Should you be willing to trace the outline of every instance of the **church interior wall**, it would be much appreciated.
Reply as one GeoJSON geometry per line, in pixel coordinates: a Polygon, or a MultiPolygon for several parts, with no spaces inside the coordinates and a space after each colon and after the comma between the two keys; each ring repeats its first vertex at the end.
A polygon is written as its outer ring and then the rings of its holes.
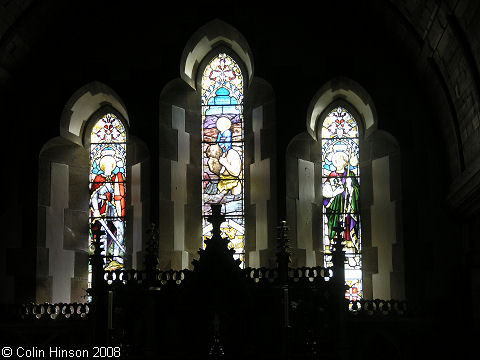
{"type": "Polygon", "coordinates": [[[361,217],[362,235],[362,257],[364,292],[365,298],[392,298],[392,292],[398,298],[405,298],[405,284],[403,268],[403,242],[400,231],[402,219],[400,176],[400,151],[397,141],[384,130],[377,130],[377,121],[375,107],[370,97],[362,87],[349,79],[335,79],[323,86],[317,93],[310,104],[306,124],[308,133],[299,134],[289,143],[286,160],[288,169],[286,173],[287,195],[287,219],[289,224],[294,224],[292,235],[294,252],[293,261],[297,266],[310,266],[323,265],[322,200],[322,150],[320,144],[321,119],[335,104],[345,106],[350,109],[359,124],[360,132],[361,217]],[[361,109],[359,114],[349,100],[357,104],[361,109]],[[316,129],[312,136],[311,128],[316,129]]]}
{"type": "MultiPolygon", "coordinates": [[[[285,182],[285,177],[299,172],[299,160],[312,162],[314,174],[319,171],[305,126],[309,102],[323,84],[334,76],[346,76],[361,84],[374,101],[378,117],[378,129],[395,137],[401,154],[389,153],[390,201],[394,206],[396,234],[403,242],[392,245],[392,284],[404,277],[405,290],[391,286],[391,297],[405,297],[413,307],[428,306],[431,313],[449,313],[453,324],[458,313],[468,322],[474,318],[480,330],[480,317],[476,308],[479,259],[477,227],[480,170],[478,70],[480,66],[478,24],[479,4],[475,1],[409,2],[411,1],[370,1],[365,7],[349,2],[355,11],[343,15],[356,30],[346,25],[333,34],[329,30],[334,21],[326,15],[321,22],[311,14],[305,14],[311,21],[292,20],[295,8],[272,19],[262,12],[218,15],[238,29],[252,47],[249,56],[256,61],[249,88],[254,89],[258,78],[263,78],[275,92],[275,102],[269,98],[250,105],[250,121],[262,111],[264,121],[271,124],[261,130],[261,160],[271,158],[270,185],[271,198],[267,200],[268,248],[272,250],[278,221],[286,218],[290,228],[293,266],[305,265],[307,256],[298,249],[296,215],[298,211],[299,181],[296,175],[285,182]],[[448,307],[438,300],[439,294],[456,294],[448,307]],[[348,48],[347,55],[340,56],[333,51],[348,48]]],[[[138,28],[82,26],[81,16],[63,16],[76,12],[96,25],[110,9],[101,4],[79,5],[56,2],[12,1],[3,4],[0,50],[0,117],[8,122],[9,130],[0,146],[2,154],[9,154],[9,167],[16,178],[2,176],[4,206],[0,218],[4,240],[0,244],[0,279],[5,289],[0,296],[2,304],[35,300],[37,275],[42,277],[46,294],[51,292],[45,260],[48,256],[43,240],[47,228],[36,218],[45,218],[50,201],[51,165],[60,172],[68,166],[69,176],[59,174],[73,191],[70,202],[80,203],[82,182],[77,180],[85,164],[77,167],[65,160],[39,158],[43,145],[58,135],[61,111],[72,93],[85,84],[98,79],[118,91],[129,110],[131,134],[145,141],[151,162],[145,158],[132,167],[131,172],[140,175],[142,185],[132,188],[133,217],[138,219],[141,210],[142,232],[152,221],[158,222],[160,233],[160,264],[162,268],[181,267],[193,258],[198,248],[201,225],[196,215],[202,210],[191,199],[200,197],[200,158],[191,156],[200,148],[199,123],[200,105],[193,86],[195,78],[185,80],[178,72],[186,43],[199,27],[211,21],[213,16],[199,13],[197,18],[132,9],[119,4],[114,10],[114,15],[129,17],[138,28]],[[172,162],[178,162],[178,131],[172,127],[172,107],[183,109],[190,146],[190,161],[186,164],[187,190],[184,250],[189,258],[174,255],[174,204],[172,198],[172,162]],[[108,49],[128,49],[113,59],[111,53],[103,52],[106,44],[108,49]]],[[[378,251],[372,243],[370,250],[364,249],[365,272],[374,274],[379,270],[378,251]]],[[[386,170],[384,146],[377,142],[369,157],[386,170]]],[[[64,214],[67,222],[77,228],[83,205],[64,214]]],[[[255,241],[249,251],[264,250],[264,244],[255,235],[266,232],[252,225],[255,241]]],[[[364,163],[361,179],[365,182],[374,182],[373,167],[364,163]]],[[[312,222],[312,248],[321,248],[320,235],[312,222]]],[[[249,222],[261,215],[250,197],[249,222]]],[[[368,207],[374,202],[374,193],[367,189],[361,195],[368,207]]],[[[257,262],[268,265],[271,253],[260,251],[257,262]]],[[[74,264],[84,262],[85,253],[75,251],[74,264]]],[[[367,218],[362,222],[365,233],[375,231],[367,218]]],[[[74,266],[72,278],[83,277],[85,271],[74,266]]],[[[311,208],[312,218],[318,218],[321,208],[317,204],[311,208]]],[[[138,245],[131,244],[138,254],[131,264],[142,262],[138,245]]],[[[365,287],[373,286],[373,278],[365,276],[365,287]]],[[[215,37],[206,37],[208,52],[215,37]]],[[[79,248],[70,237],[68,249],[79,248]]],[[[259,89],[256,98],[270,93],[259,89]]],[[[322,257],[318,252],[313,259],[318,264],[322,257]]],[[[254,129],[248,142],[255,144],[254,129]]],[[[341,6],[332,4],[330,10],[340,10],[341,6]]],[[[254,147],[249,158],[256,161],[254,147]]],[[[140,233],[140,228],[130,228],[131,232],[140,233]]],[[[316,194],[312,203],[320,203],[316,194]]]]}
{"type": "MultiPolygon", "coordinates": [[[[118,113],[111,103],[122,107],[121,112],[126,115],[126,111],[115,93],[104,85],[97,82],[86,85],[75,92],[65,106],[60,123],[60,136],[49,140],[43,147],[39,159],[38,229],[43,231],[38,232],[36,271],[36,302],[85,302],[87,298],[88,257],[89,251],[88,240],[89,198],[88,194],[90,165],[89,157],[90,133],[94,123],[107,112],[118,113]],[[110,99],[112,103],[106,101],[110,99]]],[[[127,251],[125,257],[126,268],[131,268],[133,261],[137,266],[137,257],[142,255],[144,245],[143,236],[149,226],[144,219],[149,218],[149,177],[142,178],[142,170],[148,176],[149,163],[147,146],[138,138],[130,135],[127,142],[128,151],[126,160],[127,174],[127,198],[126,221],[129,225],[127,232],[127,251]]]]}
{"type": "MultiPolygon", "coordinates": [[[[170,237],[160,248],[161,267],[168,266],[178,269],[191,267],[191,260],[198,257],[197,252],[201,245],[200,225],[198,216],[200,209],[201,150],[200,142],[201,128],[200,97],[201,85],[200,80],[203,70],[213,55],[223,51],[234,54],[233,47],[239,49],[237,44],[238,34],[229,38],[226,34],[219,39],[215,34],[226,28],[231,32],[229,25],[218,21],[214,21],[202,29],[214,39],[206,44],[189,41],[183,53],[186,59],[181,61],[181,78],[196,91],[184,86],[178,80],[174,80],[163,89],[160,98],[160,145],[161,169],[168,168],[170,172],[170,184],[166,181],[160,185],[161,189],[160,220],[160,230],[162,239],[170,237]],[[194,66],[188,56],[197,55],[194,66]],[[202,51],[198,50],[198,46],[206,46],[202,51]],[[186,73],[191,74],[190,78],[184,78],[186,73]],[[177,177],[179,170],[184,175],[177,177]],[[174,242],[170,245],[172,233],[174,242]],[[165,219],[174,219],[173,223],[165,219]],[[188,79],[198,79],[193,82],[188,79]]],[[[275,216],[275,200],[271,195],[271,189],[275,190],[274,178],[269,175],[276,169],[272,162],[275,151],[275,143],[271,138],[267,139],[265,135],[274,132],[273,91],[265,80],[253,78],[245,94],[244,117],[245,155],[244,159],[245,183],[244,195],[246,224],[246,246],[247,256],[246,266],[270,264],[274,256],[271,248],[276,228],[269,223],[275,216]],[[262,234],[261,245],[256,246],[256,233],[262,234]],[[263,189],[254,194],[254,189],[263,189]]],[[[245,73],[251,77],[252,63],[245,67],[240,63],[245,73]]],[[[249,49],[241,50],[241,58],[248,58],[249,49]]],[[[238,40],[245,48],[249,46],[243,41],[238,40]]],[[[167,170],[160,177],[166,176],[167,170]]]]}
{"type": "Polygon", "coordinates": [[[40,166],[44,166],[40,172],[39,184],[43,186],[39,194],[39,200],[38,207],[39,211],[38,226],[45,231],[38,233],[37,282],[37,293],[36,298],[41,301],[69,302],[71,294],[75,294],[75,298],[81,299],[82,287],[81,280],[86,277],[84,271],[88,262],[87,245],[82,239],[89,235],[84,225],[88,220],[87,210],[88,206],[88,152],[82,147],[58,136],[45,145],[40,156],[40,166]],[[86,266],[81,266],[83,260],[86,266]]]}
{"type": "Polygon", "coordinates": [[[190,267],[190,263],[200,246],[198,239],[201,238],[201,219],[197,216],[191,217],[192,213],[201,211],[200,202],[196,199],[200,199],[200,154],[196,155],[201,148],[200,143],[200,122],[198,118],[200,113],[200,104],[194,91],[179,78],[170,82],[162,91],[159,104],[160,112],[159,156],[160,182],[159,226],[160,236],[159,255],[161,268],[168,268],[181,269],[190,267]],[[175,179],[175,171],[184,172],[184,179],[175,179]],[[174,216],[175,210],[180,215],[176,220],[174,216]]]}
{"type": "Polygon", "coordinates": [[[245,167],[248,171],[246,178],[247,185],[245,202],[247,210],[246,215],[248,219],[246,233],[247,265],[251,267],[272,266],[275,256],[276,220],[277,216],[276,211],[277,206],[276,191],[276,152],[275,133],[276,121],[274,92],[270,85],[263,79],[254,77],[249,87],[245,102],[245,126],[248,130],[245,135],[246,145],[246,156],[249,160],[245,162],[245,167]]]}
{"type": "Polygon", "coordinates": [[[130,135],[127,145],[127,179],[131,179],[127,183],[127,204],[129,204],[126,215],[127,227],[126,245],[128,254],[126,258],[126,264],[127,268],[132,268],[139,269],[143,268],[144,249],[146,249],[146,243],[148,239],[147,231],[151,229],[151,187],[150,180],[151,162],[149,150],[145,142],[133,135],[130,135]]]}

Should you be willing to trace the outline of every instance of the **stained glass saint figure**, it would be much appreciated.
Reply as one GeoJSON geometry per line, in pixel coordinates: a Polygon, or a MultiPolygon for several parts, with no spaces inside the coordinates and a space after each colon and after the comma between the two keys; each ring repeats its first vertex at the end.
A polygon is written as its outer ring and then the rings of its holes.
{"type": "MultiPolygon", "coordinates": [[[[102,230],[101,242],[103,243],[103,254],[105,258],[105,270],[121,269],[124,265],[125,247],[126,185],[125,181],[126,175],[126,135],[124,127],[120,120],[112,114],[107,114],[95,124],[91,134],[90,170],[90,245],[92,241],[92,233],[96,230],[102,230]]],[[[91,280],[91,269],[89,269],[89,285],[91,280]]]]}
{"type": "Polygon", "coordinates": [[[238,64],[229,56],[223,53],[212,59],[205,69],[202,79],[202,147],[203,157],[202,168],[203,172],[202,191],[203,240],[211,236],[212,226],[206,219],[211,213],[211,204],[222,204],[221,210],[225,217],[225,222],[221,224],[221,236],[230,240],[229,247],[235,249],[234,257],[240,259],[244,266],[244,235],[245,231],[244,208],[244,149],[243,126],[243,78],[238,64]]]}
{"type": "Polygon", "coordinates": [[[326,266],[332,266],[331,250],[339,228],[343,229],[342,234],[346,259],[345,270],[345,279],[348,286],[346,297],[352,300],[359,299],[363,296],[362,283],[360,206],[359,204],[360,194],[358,127],[352,115],[344,107],[339,107],[332,110],[324,120],[322,130],[322,176],[323,212],[323,241],[326,266]]]}
{"type": "Polygon", "coordinates": [[[332,155],[332,162],[335,170],[330,173],[323,183],[323,191],[325,211],[328,222],[328,237],[333,240],[336,235],[335,229],[340,226],[345,229],[344,236],[345,241],[349,242],[359,250],[359,221],[358,217],[359,211],[359,184],[354,174],[350,172],[349,162],[350,163],[349,155],[344,152],[337,152],[332,155]]]}

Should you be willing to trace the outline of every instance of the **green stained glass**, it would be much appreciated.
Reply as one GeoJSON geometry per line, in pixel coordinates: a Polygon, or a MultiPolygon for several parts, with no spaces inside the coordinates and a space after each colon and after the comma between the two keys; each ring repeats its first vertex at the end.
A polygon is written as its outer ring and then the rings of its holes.
{"type": "Polygon", "coordinates": [[[336,107],[326,117],[323,122],[321,131],[322,135],[322,183],[323,205],[323,240],[324,258],[326,266],[332,266],[332,244],[339,226],[343,229],[344,249],[346,257],[345,270],[345,278],[347,287],[346,298],[353,300],[363,298],[362,275],[360,206],[359,207],[360,192],[359,149],[358,126],[352,115],[344,107],[336,107]]]}

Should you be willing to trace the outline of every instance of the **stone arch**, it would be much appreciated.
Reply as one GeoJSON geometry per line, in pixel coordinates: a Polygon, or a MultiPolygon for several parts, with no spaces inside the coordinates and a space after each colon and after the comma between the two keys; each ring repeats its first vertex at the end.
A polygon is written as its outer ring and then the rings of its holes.
{"type": "Polygon", "coordinates": [[[247,78],[251,83],[254,68],[253,61],[253,57],[249,46],[245,38],[232,26],[218,19],[214,19],[197,30],[189,39],[182,53],[180,64],[180,78],[194,89],[197,89],[197,76],[200,65],[205,57],[214,49],[220,45],[228,48],[240,58],[247,71],[247,78]]]}
{"type": "Polygon", "coordinates": [[[106,85],[98,81],[94,81],[78,89],[70,98],[63,109],[60,121],[60,135],[65,138],[79,145],[83,145],[83,140],[84,128],[90,117],[94,113],[98,110],[107,105],[116,110],[122,117],[128,126],[129,118],[124,103],[114,91],[106,85]]]}
{"type": "Polygon", "coordinates": [[[370,96],[362,86],[353,80],[345,77],[338,77],[329,81],[319,89],[312,99],[307,110],[307,115],[306,124],[307,132],[311,135],[313,139],[317,140],[317,130],[320,125],[319,120],[321,116],[332,103],[339,100],[343,100],[349,103],[357,112],[364,126],[365,136],[372,132],[377,128],[377,116],[373,101],[370,96]]]}
{"type": "Polygon", "coordinates": [[[165,86],[160,96],[160,177],[166,180],[160,182],[160,207],[159,211],[160,235],[160,267],[165,268],[183,268],[188,267],[202,245],[201,208],[201,193],[200,183],[202,176],[201,153],[201,77],[209,60],[220,52],[225,52],[235,60],[241,68],[244,79],[244,103],[243,107],[244,125],[245,155],[244,159],[246,236],[247,240],[246,247],[247,266],[267,265],[274,253],[274,247],[269,243],[274,241],[274,228],[267,224],[276,221],[275,199],[271,195],[276,186],[274,176],[270,176],[275,169],[275,139],[265,139],[265,134],[274,132],[274,97],[272,87],[264,80],[254,77],[253,72],[253,57],[245,38],[229,24],[217,19],[208,23],[195,32],[187,43],[180,61],[180,79],[175,79],[165,86]],[[253,191],[257,187],[270,189],[261,195],[253,191]],[[186,179],[200,179],[196,183],[186,179]]]}
{"type": "Polygon", "coordinates": [[[340,77],[328,82],[318,90],[311,102],[307,112],[306,131],[295,136],[288,145],[286,155],[286,173],[287,221],[290,225],[293,248],[293,259],[296,266],[314,266],[323,264],[322,215],[322,180],[321,137],[319,133],[324,118],[332,108],[338,105],[346,106],[355,116],[359,126],[360,166],[361,187],[360,196],[362,236],[362,271],[364,294],[365,298],[404,299],[404,279],[403,256],[401,186],[400,169],[400,151],[397,140],[386,131],[378,129],[378,121],[373,101],[366,91],[357,83],[351,79],[340,77]],[[383,224],[389,224],[390,228],[385,228],[383,224]]]}
{"type": "MultiPolygon", "coordinates": [[[[129,121],[126,109],[118,95],[105,84],[94,82],[86,85],[74,93],[65,106],[60,121],[60,135],[49,140],[42,148],[39,155],[37,264],[36,293],[37,302],[87,302],[86,292],[88,272],[89,176],[90,134],[93,124],[103,114],[110,112],[115,114],[122,121],[128,134],[129,121]]],[[[134,136],[127,136],[127,251],[126,261],[129,266],[136,264],[142,250],[143,236],[148,225],[149,201],[148,196],[149,180],[148,176],[142,176],[142,172],[149,172],[149,153],[143,141],[134,136]]]]}

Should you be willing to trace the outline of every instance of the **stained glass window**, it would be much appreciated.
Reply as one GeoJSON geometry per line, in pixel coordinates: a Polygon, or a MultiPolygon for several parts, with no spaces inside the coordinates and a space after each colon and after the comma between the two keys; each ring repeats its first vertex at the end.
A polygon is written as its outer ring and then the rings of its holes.
{"type": "MultiPolygon", "coordinates": [[[[89,214],[90,233],[89,241],[90,249],[92,253],[92,231],[99,229],[104,231],[101,240],[104,246],[103,256],[105,256],[105,269],[112,270],[124,268],[125,242],[126,182],[126,131],[121,121],[114,114],[108,113],[94,124],[91,134],[90,161],[90,209],[89,214]]],[[[88,282],[90,288],[92,275],[90,266],[88,282]]]]}
{"type": "Polygon", "coordinates": [[[212,234],[212,226],[206,219],[211,213],[211,204],[222,204],[222,213],[226,215],[226,220],[221,226],[222,236],[230,240],[229,247],[235,249],[234,257],[241,260],[242,268],[244,265],[245,245],[244,188],[244,150],[243,107],[243,76],[237,63],[224,52],[217,56],[206,66],[202,79],[202,152],[203,156],[202,167],[203,178],[202,183],[202,199],[203,239],[209,238],[212,234]]]}
{"type": "Polygon", "coordinates": [[[345,281],[348,286],[346,298],[352,300],[363,298],[362,281],[361,232],[359,198],[360,184],[359,161],[359,135],[357,123],[352,114],[342,107],[335,107],[325,118],[322,125],[322,181],[323,203],[323,245],[326,266],[332,266],[332,242],[336,236],[339,227],[343,228],[344,249],[346,257],[345,272],[345,281]]]}

